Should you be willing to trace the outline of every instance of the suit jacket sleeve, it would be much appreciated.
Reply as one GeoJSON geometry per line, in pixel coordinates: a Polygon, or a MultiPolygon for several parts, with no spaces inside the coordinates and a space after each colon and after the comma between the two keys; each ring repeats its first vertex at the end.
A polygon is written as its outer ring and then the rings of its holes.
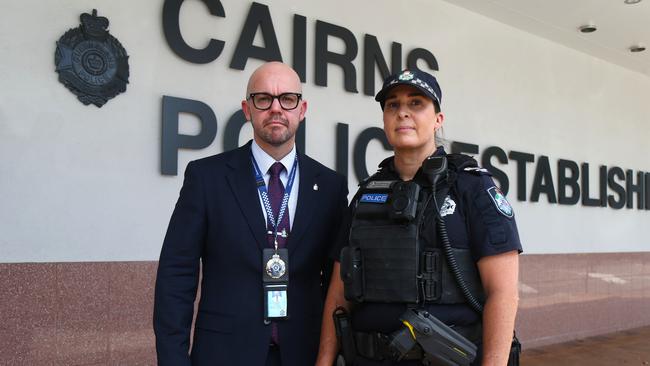
{"type": "Polygon", "coordinates": [[[329,241],[330,244],[327,251],[324,256],[325,262],[323,269],[322,268],[323,276],[322,281],[323,299],[326,298],[329,287],[329,282],[331,278],[332,270],[334,261],[339,261],[338,253],[340,252],[339,245],[339,238],[344,226],[347,222],[348,210],[348,203],[347,199],[348,191],[348,187],[347,180],[341,176],[339,176],[339,191],[336,196],[337,204],[335,213],[336,217],[334,224],[330,231],[331,233],[329,241]]]}
{"type": "Polygon", "coordinates": [[[188,353],[194,302],[197,290],[201,258],[206,234],[206,205],[203,185],[199,175],[199,170],[193,161],[187,166],[183,185],[166,233],[160,257],[156,281],[154,305],[154,328],[158,361],[158,365],[191,365],[188,353]]]}

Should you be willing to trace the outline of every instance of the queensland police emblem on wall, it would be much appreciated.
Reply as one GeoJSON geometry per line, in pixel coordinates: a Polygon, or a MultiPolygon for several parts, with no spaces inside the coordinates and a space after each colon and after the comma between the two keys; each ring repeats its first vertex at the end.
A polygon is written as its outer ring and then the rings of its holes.
{"type": "Polygon", "coordinates": [[[75,94],[82,103],[86,105],[93,104],[98,107],[102,107],[108,100],[125,91],[129,76],[128,55],[118,40],[108,33],[109,20],[105,17],[98,17],[95,8],[91,14],[85,13],[80,16],[81,23],[79,27],[68,30],[58,41],[55,56],[56,70],[59,74],[59,81],[75,94]]]}

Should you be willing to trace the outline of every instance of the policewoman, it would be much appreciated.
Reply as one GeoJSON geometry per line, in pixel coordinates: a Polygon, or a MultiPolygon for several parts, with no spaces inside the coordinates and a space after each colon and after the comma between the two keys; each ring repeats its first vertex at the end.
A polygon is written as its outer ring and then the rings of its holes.
{"type": "Polygon", "coordinates": [[[441,105],[441,89],[435,77],[422,71],[406,70],[387,78],[375,99],[382,107],[385,134],[395,154],[381,162],[377,173],[360,183],[360,188],[352,201],[340,235],[338,252],[331,254],[336,261],[325,305],[317,365],[331,366],[340,353],[348,365],[507,365],[516,363],[513,347],[513,331],[518,302],[518,255],[522,250],[512,208],[487,171],[478,167],[475,160],[465,155],[446,153],[436,140],[444,121],[441,105]]]}

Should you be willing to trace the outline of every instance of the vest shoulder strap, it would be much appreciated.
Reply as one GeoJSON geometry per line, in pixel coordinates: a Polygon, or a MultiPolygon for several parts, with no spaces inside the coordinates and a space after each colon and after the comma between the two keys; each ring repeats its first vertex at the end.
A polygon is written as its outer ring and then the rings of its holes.
{"type": "Polygon", "coordinates": [[[463,154],[459,154],[454,153],[454,154],[446,154],[449,169],[457,172],[463,170],[470,171],[474,169],[466,169],[469,168],[478,168],[479,166],[477,162],[473,157],[463,154]]]}

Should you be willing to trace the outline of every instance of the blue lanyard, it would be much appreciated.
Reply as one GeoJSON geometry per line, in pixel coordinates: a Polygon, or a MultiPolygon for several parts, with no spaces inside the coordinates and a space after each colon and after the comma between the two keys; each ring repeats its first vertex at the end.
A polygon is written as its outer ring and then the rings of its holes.
{"type": "Polygon", "coordinates": [[[289,174],[287,185],[283,197],[277,220],[275,220],[268,195],[268,190],[260,169],[253,156],[251,157],[257,186],[259,192],[262,199],[267,216],[268,221],[274,229],[274,239],[275,249],[277,250],[278,245],[277,241],[278,227],[288,206],[288,202],[289,198],[295,178],[298,163],[297,154],[296,154],[292,168],[289,174]]]}

